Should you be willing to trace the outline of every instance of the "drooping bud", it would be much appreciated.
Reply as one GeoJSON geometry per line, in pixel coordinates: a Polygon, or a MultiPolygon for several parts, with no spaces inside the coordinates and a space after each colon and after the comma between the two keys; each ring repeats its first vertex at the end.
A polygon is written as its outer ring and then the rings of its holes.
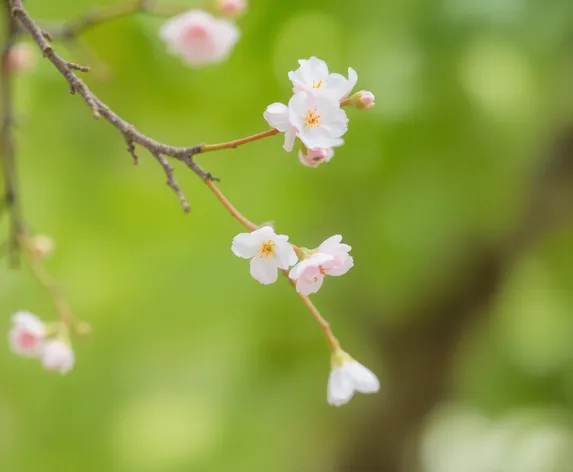
{"type": "Polygon", "coordinates": [[[45,342],[41,349],[40,356],[41,363],[46,371],[56,371],[62,374],[66,374],[73,368],[75,361],[74,351],[72,349],[69,343],[59,339],[56,339],[45,342]]]}
{"type": "Polygon", "coordinates": [[[322,163],[330,161],[334,154],[334,150],[331,148],[323,148],[309,149],[305,146],[301,144],[301,148],[298,153],[299,161],[304,165],[308,167],[316,167],[322,163]]]}

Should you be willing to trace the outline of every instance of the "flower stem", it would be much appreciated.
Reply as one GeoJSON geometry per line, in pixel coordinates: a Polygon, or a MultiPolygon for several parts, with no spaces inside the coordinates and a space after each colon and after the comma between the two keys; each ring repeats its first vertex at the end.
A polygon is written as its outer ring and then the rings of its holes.
{"type": "Polygon", "coordinates": [[[57,314],[64,328],[62,333],[66,333],[68,329],[73,329],[77,334],[81,335],[88,334],[90,327],[85,323],[78,323],[75,318],[70,306],[61,287],[58,282],[53,279],[45,268],[40,259],[31,246],[25,232],[21,232],[18,236],[18,244],[21,249],[31,273],[34,278],[48,293],[54,305],[57,314]]]}
{"type": "Polygon", "coordinates": [[[236,148],[241,145],[256,141],[267,137],[274,136],[280,132],[276,129],[271,129],[266,131],[250,136],[236,140],[224,143],[214,144],[207,144],[201,146],[201,153],[236,148]]]}
{"type": "MultiPolygon", "coordinates": [[[[204,182],[215,195],[225,208],[227,208],[231,215],[250,231],[257,229],[259,227],[241,214],[222,193],[214,183],[214,182],[208,179],[204,182]]],[[[328,322],[324,319],[317,308],[307,296],[299,294],[301,298],[316,320],[327,337],[327,341],[330,347],[333,351],[341,347],[339,342],[333,333],[328,322]]],[[[288,277],[288,270],[283,270],[282,272],[287,278],[292,286],[296,289],[296,283],[288,277]]],[[[294,252],[300,253],[301,249],[293,244],[294,252]]]]}
{"type": "Polygon", "coordinates": [[[231,215],[250,231],[257,230],[258,226],[249,220],[240,213],[221,192],[212,180],[207,179],[205,182],[206,184],[215,195],[225,208],[227,208],[231,215]]]}

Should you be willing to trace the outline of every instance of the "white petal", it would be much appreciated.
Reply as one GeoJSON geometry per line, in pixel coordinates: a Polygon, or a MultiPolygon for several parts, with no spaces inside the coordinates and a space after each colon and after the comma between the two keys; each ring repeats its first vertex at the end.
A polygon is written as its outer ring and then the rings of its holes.
{"type": "Polygon", "coordinates": [[[337,406],[343,405],[349,402],[353,396],[354,388],[351,380],[343,369],[336,368],[331,371],[329,376],[327,390],[327,400],[330,405],[337,406]]]}
{"type": "Polygon", "coordinates": [[[286,270],[293,265],[297,263],[298,259],[292,245],[290,243],[278,240],[277,239],[275,248],[276,254],[277,264],[280,269],[286,270]]]}
{"type": "Polygon", "coordinates": [[[251,259],[250,268],[250,272],[254,279],[263,284],[267,285],[275,282],[278,277],[277,262],[274,258],[270,257],[255,257],[251,259]]]}
{"type": "Polygon", "coordinates": [[[284,143],[283,148],[286,152],[291,152],[294,146],[294,143],[297,135],[295,129],[291,127],[285,133],[285,139],[284,143]]]}
{"type": "Polygon", "coordinates": [[[335,256],[335,263],[333,264],[326,263],[324,267],[325,273],[329,276],[340,276],[345,274],[354,266],[353,257],[347,254],[339,254],[335,256]]]}
{"type": "Polygon", "coordinates": [[[239,257],[247,259],[251,258],[255,256],[260,245],[260,244],[255,236],[254,238],[252,233],[241,233],[233,238],[232,245],[231,249],[234,254],[239,257]]]}
{"type": "Polygon", "coordinates": [[[355,389],[359,392],[365,394],[369,394],[378,392],[380,385],[379,380],[374,373],[364,366],[356,361],[346,363],[343,367],[351,378],[355,389]]]}
{"type": "Polygon", "coordinates": [[[329,238],[322,243],[319,247],[320,250],[325,252],[328,253],[328,250],[340,244],[342,240],[342,235],[334,235],[329,238]]]}
{"type": "Polygon", "coordinates": [[[263,115],[268,124],[272,127],[275,128],[281,132],[287,131],[290,126],[289,119],[289,108],[285,105],[281,103],[276,102],[268,106],[266,110],[263,115]]]}

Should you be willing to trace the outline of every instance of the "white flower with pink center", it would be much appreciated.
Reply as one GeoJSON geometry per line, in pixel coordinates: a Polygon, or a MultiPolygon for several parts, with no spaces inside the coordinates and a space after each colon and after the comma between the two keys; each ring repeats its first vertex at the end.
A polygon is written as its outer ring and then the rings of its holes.
{"type": "Polygon", "coordinates": [[[325,276],[338,276],[343,275],[351,269],[353,265],[353,259],[348,253],[351,249],[350,245],[342,244],[342,236],[336,235],[323,242],[311,255],[300,262],[290,271],[289,276],[291,279],[296,281],[296,290],[303,295],[308,295],[318,292],[322,285],[325,276]]]}
{"type": "Polygon", "coordinates": [[[340,101],[348,96],[356,84],[358,79],[356,71],[350,67],[348,70],[348,78],[336,73],[329,73],[327,64],[323,61],[314,57],[307,60],[299,60],[300,67],[295,71],[289,72],[288,77],[292,81],[294,93],[305,91],[314,94],[325,95],[334,100],[340,101]]]}
{"type": "Polygon", "coordinates": [[[293,265],[297,263],[298,259],[292,245],[288,241],[288,236],[284,235],[277,235],[271,226],[264,226],[250,233],[241,233],[234,238],[232,244],[232,252],[239,257],[251,260],[250,265],[250,272],[254,279],[263,284],[270,284],[275,282],[278,277],[278,269],[286,270],[293,265]]]}
{"type": "Polygon", "coordinates": [[[16,312],[12,317],[12,328],[9,334],[9,341],[12,351],[19,355],[27,357],[34,357],[39,355],[43,343],[46,335],[46,328],[43,322],[36,316],[31,313],[24,311],[16,312]]]}
{"type": "Polygon", "coordinates": [[[237,27],[231,22],[225,19],[219,19],[202,10],[192,10],[174,17],[167,21],[160,30],[160,37],[167,43],[169,52],[180,57],[189,64],[193,66],[201,66],[207,64],[220,62],[227,58],[240,37],[240,33],[237,27]]]}
{"type": "Polygon", "coordinates": [[[246,10],[247,6],[247,0],[217,0],[217,8],[220,13],[225,16],[230,17],[235,17],[240,15],[246,10]]]}
{"type": "Polygon", "coordinates": [[[334,154],[334,150],[332,148],[328,148],[324,149],[319,148],[317,149],[303,149],[299,150],[298,154],[299,160],[305,166],[314,168],[322,163],[329,162],[332,158],[334,154]]]}
{"type": "Polygon", "coordinates": [[[289,100],[289,122],[296,129],[297,135],[306,147],[311,149],[322,148],[330,148],[339,146],[343,144],[341,137],[346,133],[348,125],[348,120],[345,112],[340,107],[339,103],[325,96],[317,95],[313,95],[306,92],[298,92],[289,100]]]}
{"type": "Polygon", "coordinates": [[[45,370],[52,371],[56,371],[62,374],[66,374],[73,368],[75,361],[75,355],[69,343],[59,339],[55,339],[47,341],[43,344],[40,353],[41,362],[45,370]]]}

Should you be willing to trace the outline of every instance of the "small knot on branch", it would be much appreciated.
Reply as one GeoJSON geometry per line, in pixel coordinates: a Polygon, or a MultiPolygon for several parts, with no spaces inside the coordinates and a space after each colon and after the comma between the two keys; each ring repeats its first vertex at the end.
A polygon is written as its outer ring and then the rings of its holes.
{"type": "Polygon", "coordinates": [[[90,70],[89,66],[84,66],[73,62],[67,61],[66,63],[69,68],[73,70],[76,70],[82,72],[89,72],[90,70]]]}

